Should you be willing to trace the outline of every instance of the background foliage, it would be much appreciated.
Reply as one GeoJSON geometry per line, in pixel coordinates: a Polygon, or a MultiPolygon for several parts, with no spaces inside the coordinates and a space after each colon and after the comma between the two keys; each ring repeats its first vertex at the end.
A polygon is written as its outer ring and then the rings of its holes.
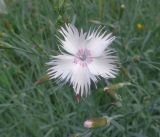
{"type": "Polygon", "coordinates": [[[76,137],[76,134],[87,134],[83,136],[102,137],[160,137],[160,58],[160,14],[159,10],[160,4],[160,0],[68,0],[6,0],[8,14],[0,14],[0,137],[66,137],[72,134],[76,137]],[[36,85],[35,82],[46,73],[47,67],[45,64],[49,59],[49,54],[56,54],[58,43],[56,37],[58,28],[66,22],[75,24],[79,28],[83,28],[87,31],[90,28],[98,27],[100,25],[104,26],[108,31],[113,33],[117,38],[112,45],[117,51],[121,65],[121,69],[117,79],[99,81],[97,89],[92,88],[92,94],[81,99],[80,103],[76,102],[72,88],[68,86],[57,85],[54,81],[48,81],[40,85],[36,85]],[[92,130],[86,130],[83,126],[83,122],[87,119],[93,117],[99,117],[105,115],[112,116],[120,114],[124,116],[116,119],[117,124],[104,127],[92,130]],[[103,92],[103,88],[107,85],[120,83],[121,82],[129,82],[133,85],[121,88],[116,91],[121,98],[118,102],[112,99],[107,93],[103,92]]]}

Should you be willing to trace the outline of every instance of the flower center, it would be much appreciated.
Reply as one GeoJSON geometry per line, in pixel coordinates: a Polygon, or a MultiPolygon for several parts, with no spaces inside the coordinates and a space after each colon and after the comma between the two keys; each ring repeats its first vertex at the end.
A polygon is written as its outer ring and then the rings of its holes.
{"type": "Polygon", "coordinates": [[[92,59],[90,50],[86,49],[79,49],[75,56],[74,61],[75,64],[78,64],[83,67],[84,67],[88,66],[86,65],[92,62],[92,59]]]}

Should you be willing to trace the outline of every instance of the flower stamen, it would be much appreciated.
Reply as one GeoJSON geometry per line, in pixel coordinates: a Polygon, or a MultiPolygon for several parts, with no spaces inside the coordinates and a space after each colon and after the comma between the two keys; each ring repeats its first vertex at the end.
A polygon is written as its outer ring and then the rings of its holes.
{"type": "Polygon", "coordinates": [[[76,55],[75,54],[74,63],[77,64],[78,64],[83,67],[84,67],[88,66],[86,65],[92,62],[92,59],[90,50],[86,49],[79,49],[76,55]]]}

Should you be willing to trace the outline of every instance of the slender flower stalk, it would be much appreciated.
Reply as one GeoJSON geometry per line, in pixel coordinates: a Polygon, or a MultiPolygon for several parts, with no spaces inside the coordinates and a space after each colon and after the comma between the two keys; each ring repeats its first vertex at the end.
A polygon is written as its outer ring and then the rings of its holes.
{"type": "Polygon", "coordinates": [[[59,55],[55,56],[51,56],[51,60],[47,63],[50,67],[48,70],[48,74],[50,77],[50,79],[57,79],[60,81],[69,82],[73,87],[74,91],[76,94],[81,96],[85,94],[87,95],[89,93],[91,84],[92,82],[96,84],[97,80],[101,77],[108,79],[109,78],[115,78],[116,75],[118,71],[117,65],[116,67],[117,60],[116,56],[113,55],[114,51],[110,48],[111,43],[115,40],[115,38],[111,33],[106,35],[106,31],[102,32],[104,30],[99,28],[97,30],[91,31],[87,33],[82,30],[80,31],[74,26],[70,24],[64,26],[66,27],[62,27],[59,31],[59,32],[63,37],[63,39],[59,38],[61,49],[65,50],[59,55]]]}

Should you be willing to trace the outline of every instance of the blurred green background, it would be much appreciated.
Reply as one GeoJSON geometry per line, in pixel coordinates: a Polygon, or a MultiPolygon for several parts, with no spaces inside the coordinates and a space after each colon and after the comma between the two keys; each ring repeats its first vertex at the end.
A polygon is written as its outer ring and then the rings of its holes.
{"type": "Polygon", "coordinates": [[[160,137],[160,0],[6,0],[6,11],[0,10],[0,137],[91,137],[160,137]],[[117,52],[121,64],[120,68],[120,72],[116,79],[99,81],[97,89],[92,88],[92,92],[89,96],[81,98],[81,100],[78,104],[71,86],[67,85],[58,85],[54,80],[45,82],[36,86],[35,82],[43,76],[48,68],[45,63],[49,61],[49,55],[54,55],[58,48],[58,42],[56,37],[58,30],[65,23],[71,23],[76,25],[79,29],[82,28],[87,31],[91,28],[105,25],[105,29],[114,34],[118,39],[111,45],[117,52]],[[82,124],[86,119],[94,117],[100,117],[105,115],[112,116],[121,114],[122,118],[117,118],[115,123],[101,128],[93,129],[85,129],[82,124]],[[122,99],[116,99],[103,91],[104,87],[111,84],[117,84],[123,82],[130,82],[131,86],[125,86],[114,91],[122,99]]]}

